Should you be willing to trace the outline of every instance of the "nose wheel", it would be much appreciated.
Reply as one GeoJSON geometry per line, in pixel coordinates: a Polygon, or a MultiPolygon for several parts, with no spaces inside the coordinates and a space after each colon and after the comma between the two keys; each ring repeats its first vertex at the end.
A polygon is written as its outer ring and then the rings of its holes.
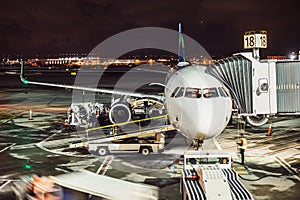
{"type": "Polygon", "coordinates": [[[194,139],[193,144],[193,146],[195,150],[199,150],[200,147],[202,147],[203,141],[203,140],[198,139],[194,139]]]}

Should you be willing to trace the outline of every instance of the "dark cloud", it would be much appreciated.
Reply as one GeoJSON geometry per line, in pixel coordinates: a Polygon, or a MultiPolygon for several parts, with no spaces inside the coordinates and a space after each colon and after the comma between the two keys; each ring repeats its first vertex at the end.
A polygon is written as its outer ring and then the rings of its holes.
{"type": "Polygon", "coordinates": [[[53,56],[62,53],[87,53],[100,42],[113,35],[132,28],[150,26],[163,27],[177,30],[178,21],[183,23],[184,33],[192,37],[205,47],[213,55],[222,55],[226,56],[242,50],[242,36],[245,31],[251,29],[267,29],[269,38],[269,49],[261,51],[266,55],[271,54],[286,54],[290,50],[297,51],[300,47],[298,12],[295,2],[289,1],[254,0],[250,1],[234,0],[221,1],[217,0],[173,1],[169,0],[161,1],[130,0],[126,1],[118,0],[111,1],[105,0],[45,0],[41,1],[35,0],[20,1],[16,0],[1,0],[0,5],[1,9],[0,20],[0,55],[14,55],[32,56],[39,55],[44,56],[49,55],[53,56]]]}

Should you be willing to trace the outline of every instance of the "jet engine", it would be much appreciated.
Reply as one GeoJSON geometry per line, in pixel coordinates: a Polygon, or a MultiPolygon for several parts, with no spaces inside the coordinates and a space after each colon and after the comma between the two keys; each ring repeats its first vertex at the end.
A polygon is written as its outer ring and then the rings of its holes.
{"type": "Polygon", "coordinates": [[[117,102],[111,106],[109,113],[109,118],[111,122],[111,123],[116,124],[124,122],[130,121],[132,116],[130,108],[128,103],[124,102],[117,102]]]}
{"type": "Polygon", "coordinates": [[[246,116],[246,120],[251,126],[258,127],[262,126],[267,123],[269,119],[268,118],[267,116],[263,115],[258,115],[256,116],[246,116]]]}

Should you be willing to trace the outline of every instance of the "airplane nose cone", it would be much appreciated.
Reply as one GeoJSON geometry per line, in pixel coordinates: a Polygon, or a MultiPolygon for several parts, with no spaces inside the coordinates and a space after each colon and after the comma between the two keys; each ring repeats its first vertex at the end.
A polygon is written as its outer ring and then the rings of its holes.
{"type": "Polygon", "coordinates": [[[200,137],[204,137],[204,139],[208,139],[214,137],[218,135],[223,131],[227,124],[230,118],[231,114],[231,106],[225,98],[219,98],[215,99],[211,99],[211,103],[206,103],[206,105],[199,105],[198,108],[199,111],[198,116],[199,124],[198,122],[197,133],[200,137]]]}

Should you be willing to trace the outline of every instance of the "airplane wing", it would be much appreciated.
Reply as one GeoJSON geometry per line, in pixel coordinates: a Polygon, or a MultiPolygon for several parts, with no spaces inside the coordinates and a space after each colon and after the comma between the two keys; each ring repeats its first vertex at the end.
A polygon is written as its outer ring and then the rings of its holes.
{"type": "Polygon", "coordinates": [[[155,73],[168,74],[168,71],[163,71],[151,69],[137,68],[137,71],[139,71],[151,72],[155,73]]]}
{"type": "Polygon", "coordinates": [[[86,91],[97,92],[111,94],[124,95],[141,98],[151,98],[163,101],[163,96],[159,95],[152,95],[140,93],[131,92],[125,91],[113,90],[109,89],[93,88],[86,87],[80,86],[65,85],[61,84],[48,83],[32,81],[28,80],[23,77],[23,73],[24,69],[23,62],[21,62],[21,68],[20,77],[21,81],[25,84],[29,84],[40,85],[44,86],[55,87],[71,89],[86,91]]]}

